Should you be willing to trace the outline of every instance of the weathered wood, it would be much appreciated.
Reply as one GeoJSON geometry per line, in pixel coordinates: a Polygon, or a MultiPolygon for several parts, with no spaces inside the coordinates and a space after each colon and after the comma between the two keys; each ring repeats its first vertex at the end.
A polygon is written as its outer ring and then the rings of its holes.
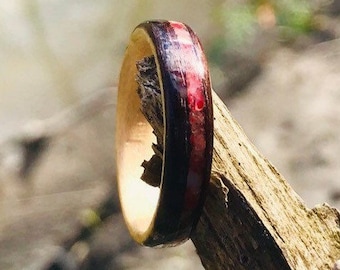
{"type": "Polygon", "coordinates": [[[211,184],[203,213],[192,238],[205,269],[331,269],[336,261],[340,258],[340,215],[339,211],[325,204],[309,210],[300,198],[271,163],[259,153],[246,136],[241,128],[232,117],[226,107],[216,94],[213,95],[215,124],[214,129],[214,149],[211,184]]]}
{"type": "MultiPolygon", "coordinates": [[[[214,150],[210,188],[202,215],[198,225],[191,236],[203,265],[207,269],[331,269],[340,256],[340,215],[339,211],[325,204],[309,210],[300,198],[271,163],[259,153],[246,136],[241,128],[232,117],[226,107],[217,95],[213,92],[214,114],[214,150]]],[[[145,171],[143,175],[144,181],[157,185],[160,173],[160,163],[156,164],[151,160],[144,163],[145,171]]],[[[150,110],[145,105],[143,110],[150,110]]]]}
{"type": "Polygon", "coordinates": [[[138,73],[136,77],[136,80],[138,84],[137,93],[141,101],[140,110],[153,128],[153,132],[156,136],[157,144],[153,144],[152,147],[154,151],[154,154],[149,161],[145,161],[141,164],[144,168],[144,171],[141,177],[142,180],[153,186],[159,186],[161,181],[161,172],[163,153],[163,139],[164,129],[162,108],[161,93],[155,60],[154,56],[149,56],[137,61],[136,65],[138,73]]]}

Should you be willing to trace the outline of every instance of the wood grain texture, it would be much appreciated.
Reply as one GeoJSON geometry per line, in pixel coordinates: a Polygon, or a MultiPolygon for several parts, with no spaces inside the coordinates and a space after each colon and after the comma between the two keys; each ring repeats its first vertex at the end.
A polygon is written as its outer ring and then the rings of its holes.
{"type": "Polygon", "coordinates": [[[259,153],[246,136],[242,129],[232,117],[226,107],[217,95],[213,93],[214,113],[214,150],[210,188],[202,216],[192,238],[205,269],[331,269],[340,256],[340,214],[338,210],[324,204],[312,209],[308,209],[300,198],[271,163],[259,153]]]}

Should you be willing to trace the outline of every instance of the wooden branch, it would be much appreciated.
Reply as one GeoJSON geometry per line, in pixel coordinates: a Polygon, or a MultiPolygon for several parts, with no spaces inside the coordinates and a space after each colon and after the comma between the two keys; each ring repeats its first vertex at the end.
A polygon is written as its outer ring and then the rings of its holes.
{"type": "Polygon", "coordinates": [[[288,184],[283,177],[270,162],[259,153],[246,136],[241,128],[232,117],[226,107],[216,94],[213,94],[215,123],[214,132],[214,149],[211,184],[210,189],[202,216],[192,238],[205,269],[331,269],[340,256],[340,215],[339,211],[325,204],[309,210],[300,198],[288,184]]]}
{"type": "Polygon", "coordinates": [[[140,111],[141,111],[152,127],[158,143],[152,145],[155,154],[151,158],[149,161],[145,161],[141,164],[144,168],[144,172],[141,177],[142,180],[153,186],[159,186],[161,181],[161,170],[163,154],[163,117],[162,108],[161,93],[158,76],[156,68],[155,58],[153,56],[149,56],[137,61],[136,65],[138,72],[136,79],[138,83],[138,87],[137,92],[141,101],[140,111]]]}
{"type": "MultiPolygon", "coordinates": [[[[214,130],[214,150],[211,182],[204,210],[198,225],[192,236],[192,240],[196,247],[202,263],[206,269],[292,269],[331,269],[340,257],[340,215],[339,211],[325,204],[309,210],[299,197],[270,162],[262,156],[250,142],[217,95],[213,93],[215,125],[214,130]]],[[[153,159],[142,164],[145,169],[143,176],[144,181],[155,186],[159,185],[161,163],[158,158],[156,163],[153,159]]],[[[142,102],[141,111],[149,118],[158,124],[156,135],[161,130],[159,126],[161,122],[148,106],[144,106],[142,102]]],[[[138,89],[142,101],[144,97],[138,89]]]]}
{"type": "Polygon", "coordinates": [[[23,178],[28,178],[34,166],[48,147],[49,142],[56,137],[70,131],[75,126],[79,125],[84,121],[99,112],[112,105],[113,95],[115,91],[115,87],[109,87],[94,91],[94,93],[88,97],[81,100],[77,103],[61,111],[50,118],[43,120],[30,120],[25,126],[18,130],[12,135],[6,138],[0,137],[0,165],[0,169],[2,165],[2,160],[7,156],[6,149],[9,148],[16,148],[20,149],[21,155],[21,161],[15,166],[19,168],[19,176],[23,178]]]}

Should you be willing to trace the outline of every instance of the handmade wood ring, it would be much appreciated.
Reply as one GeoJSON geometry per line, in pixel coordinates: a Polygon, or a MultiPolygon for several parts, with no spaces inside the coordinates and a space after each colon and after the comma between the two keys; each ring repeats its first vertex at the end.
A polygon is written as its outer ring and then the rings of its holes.
{"type": "Polygon", "coordinates": [[[119,80],[117,108],[116,141],[116,150],[118,189],[123,215],[131,235],[138,243],[148,246],[161,246],[176,245],[188,239],[198,220],[202,209],[210,177],[213,143],[213,119],[210,77],[205,56],[200,43],[196,35],[189,27],[182,23],[169,21],[148,21],[137,26],[131,35],[124,57],[119,80]],[[162,99],[164,130],[164,145],[161,180],[160,187],[153,187],[140,180],[143,169],[140,164],[154,153],[150,147],[154,137],[151,127],[140,110],[140,99],[136,92],[138,86],[136,80],[136,61],[149,56],[154,56],[156,64],[162,99]]]}

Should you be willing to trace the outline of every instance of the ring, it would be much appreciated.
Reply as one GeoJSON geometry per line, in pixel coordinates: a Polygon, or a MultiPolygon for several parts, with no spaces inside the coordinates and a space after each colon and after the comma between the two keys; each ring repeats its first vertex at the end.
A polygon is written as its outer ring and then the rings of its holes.
{"type": "Polygon", "coordinates": [[[213,143],[213,119],[210,78],[207,61],[197,36],[189,27],[182,23],[170,21],[149,21],[138,25],[132,33],[124,57],[119,79],[116,124],[116,153],[118,192],[125,221],[132,238],[140,244],[148,246],[172,246],[186,241],[197,224],[203,205],[210,178],[213,143]],[[159,160],[159,182],[152,184],[140,180],[147,167],[144,159],[154,157],[159,160]],[[157,126],[162,126],[158,131],[157,126]]]}

